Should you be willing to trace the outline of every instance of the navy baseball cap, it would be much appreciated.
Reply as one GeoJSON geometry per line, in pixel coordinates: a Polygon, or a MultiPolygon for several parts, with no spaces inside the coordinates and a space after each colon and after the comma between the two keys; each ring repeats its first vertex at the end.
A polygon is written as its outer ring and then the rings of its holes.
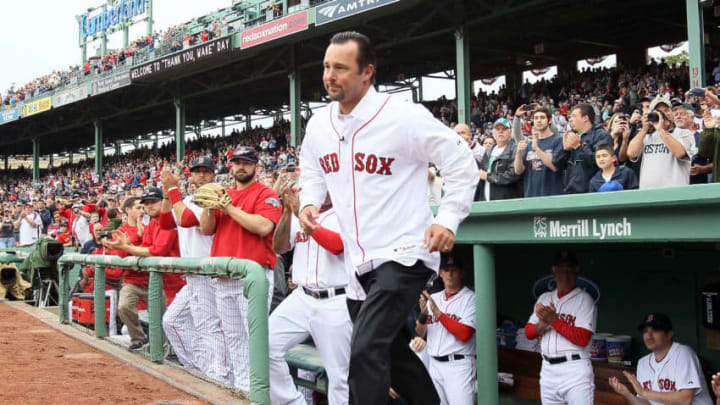
{"type": "Polygon", "coordinates": [[[252,147],[241,145],[237,145],[232,156],[231,160],[241,159],[246,160],[252,162],[258,162],[258,155],[256,150],[252,147]]]}
{"type": "Polygon", "coordinates": [[[460,260],[456,256],[452,254],[447,254],[443,253],[441,256],[441,260],[440,269],[446,270],[452,268],[458,269],[462,269],[462,265],[460,260]]]}
{"type": "Polygon", "coordinates": [[[694,88],[687,92],[688,97],[689,96],[703,98],[705,97],[705,93],[706,93],[705,89],[699,88],[694,88]]]}
{"type": "Polygon", "coordinates": [[[141,199],[141,203],[144,203],[145,201],[152,200],[162,200],[163,198],[163,193],[161,189],[156,187],[151,187],[142,195],[141,199]]]}
{"type": "Polygon", "coordinates": [[[215,166],[214,162],[212,158],[208,156],[200,156],[195,159],[194,159],[190,168],[191,171],[197,168],[203,167],[209,169],[209,170],[214,172],[215,168],[215,166]]]}
{"type": "Polygon", "coordinates": [[[573,266],[577,266],[578,264],[577,258],[574,252],[563,250],[564,251],[557,252],[553,260],[552,264],[556,266],[564,263],[573,266]]]}
{"type": "Polygon", "coordinates": [[[672,324],[670,318],[666,314],[660,313],[651,313],[646,316],[644,321],[638,326],[638,330],[643,331],[646,327],[650,327],[655,330],[670,331],[672,330],[672,324]]]}

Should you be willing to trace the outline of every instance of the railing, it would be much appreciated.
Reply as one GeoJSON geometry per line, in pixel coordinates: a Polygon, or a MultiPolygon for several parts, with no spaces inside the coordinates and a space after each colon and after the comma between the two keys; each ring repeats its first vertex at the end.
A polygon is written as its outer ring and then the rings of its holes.
{"type": "Polygon", "coordinates": [[[151,360],[160,363],[164,360],[162,321],[162,302],[163,296],[162,273],[186,273],[242,279],[244,283],[244,293],[248,300],[248,312],[250,367],[250,400],[252,404],[269,405],[268,303],[267,298],[269,284],[263,268],[253,261],[223,257],[201,258],[137,257],[122,257],[106,255],[86,255],[74,253],[66,253],[58,261],[60,288],[60,298],[59,319],[62,324],[67,322],[67,303],[69,299],[69,289],[66,269],[72,265],[90,265],[95,266],[94,284],[95,336],[102,339],[107,333],[105,323],[105,268],[108,267],[150,272],[148,288],[149,334],[151,360]]]}

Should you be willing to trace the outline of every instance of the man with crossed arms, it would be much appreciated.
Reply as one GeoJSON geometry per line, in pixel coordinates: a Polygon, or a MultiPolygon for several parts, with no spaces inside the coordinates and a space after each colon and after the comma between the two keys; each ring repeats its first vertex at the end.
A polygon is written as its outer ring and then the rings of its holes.
{"type": "Polygon", "coordinates": [[[319,352],[329,380],[328,397],[330,405],[348,404],[348,387],[347,380],[350,357],[350,344],[352,325],[346,306],[346,291],[348,280],[343,257],[344,246],[341,239],[336,214],[328,197],[324,203],[317,221],[318,227],[310,236],[303,231],[296,217],[299,203],[297,193],[286,183],[283,187],[282,195],[285,207],[273,238],[273,248],[280,255],[294,248],[292,278],[297,287],[272,313],[269,322],[270,390],[271,402],[281,404],[306,405],[305,400],[295,387],[284,357],[287,350],[311,336],[319,352]]]}
{"type": "MultiPolygon", "coordinates": [[[[178,358],[182,364],[220,382],[231,384],[229,364],[225,351],[219,349],[226,346],[220,320],[217,313],[215,280],[207,275],[185,274],[186,284],[163,316],[163,329],[178,358]]],[[[163,201],[160,218],[160,224],[163,229],[173,229],[177,228],[181,257],[210,257],[214,235],[205,235],[200,231],[198,219],[202,213],[202,208],[192,202],[192,194],[182,198],[178,188],[180,178],[173,174],[168,166],[164,167],[160,177],[165,194],[170,198],[163,201]]],[[[215,164],[210,156],[200,156],[194,160],[190,169],[189,182],[198,188],[213,181],[215,177],[215,164]]]]}

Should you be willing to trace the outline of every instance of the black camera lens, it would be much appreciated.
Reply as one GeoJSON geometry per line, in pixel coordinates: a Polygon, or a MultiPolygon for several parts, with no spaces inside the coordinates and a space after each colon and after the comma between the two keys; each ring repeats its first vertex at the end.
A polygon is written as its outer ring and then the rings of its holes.
{"type": "Polygon", "coordinates": [[[648,122],[652,122],[656,123],[659,122],[659,116],[657,112],[650,112],[649,114],[648,112],[647,118],[648,122]]]}

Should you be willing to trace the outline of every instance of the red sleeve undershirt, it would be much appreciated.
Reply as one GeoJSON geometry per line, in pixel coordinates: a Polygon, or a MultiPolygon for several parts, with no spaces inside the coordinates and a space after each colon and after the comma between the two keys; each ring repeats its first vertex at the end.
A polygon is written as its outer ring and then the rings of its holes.
{"type": "Polygon", "coordinates": [[[171,212],[161,212],[159,215],[158,221],[161,229],[168,230],[175,229],[176,225],[173,217],[171,212]]]}
{"type": "Polygon", "coordinates": [[[311,237],[315,239],[318,244],[335,255],[342,253],[344,249],[343,243],[339,233],[335,232],[323,227],[319,227],[312,235],[311,237]]]}
{"type": "MultiPolygon", "coordinates": [[[[588,345],[592,337],[592,332],[584,328],[572,326],[558,318],[553,322],[552,327],[561,335],[577,346],[584,347],[588,345]]],[[[525,336],[530,340],[539,338],[541,336],[536,331],[536,324],[528,323],[525,327],[525,336]]]]}
{"type": "Polygon", "coordinates": [[[552,326],[557,332],[577,346],[584,347],[588,345],[592,337],[592,332],[586,329],[578,327],[572,326],[558,318],[553,322],[552,326]]]}
{"type": "Polygon", "coordinates": [[[535,329],[536,325],[531,323],[527,323],[525,326],[524,330],[526,338],[530,339],[528,340],[533,340],[539,338],[541,335],[538,334],[535,329]]]}
{"type": "Polygon", "coordinates": [[[467,341],[472,337],[475,332],[474,328],[452,319],[444,313],[440,315],[439,319],[443,326],[452,334],[458,339],[463,342],[467,341]]]}

